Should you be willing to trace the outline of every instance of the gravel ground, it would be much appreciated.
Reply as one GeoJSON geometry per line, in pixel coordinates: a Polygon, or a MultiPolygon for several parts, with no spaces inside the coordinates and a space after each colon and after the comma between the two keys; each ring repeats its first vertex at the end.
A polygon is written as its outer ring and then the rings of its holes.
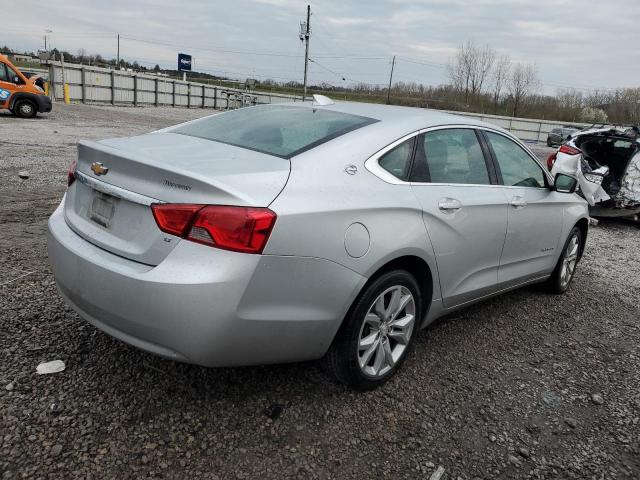
{"type": "MultiPolygon", "coordinates": [[[[428,478],[440,465],[446,470],[442,479],[539,478],[640,478],[640,342],[637,259],[640,230],[632,224],[604,222],[590,230],[587,250],[570,290],[563,296],[550,296],[535,288],[522,289],[465,309],[419,333],[416,349],[397,376],[377,392],[354,393],[328,380],[315,363],[232,369],[208,369],[166,361],[129,347],[90,327],[64,304],[57,292],[46,260],[45,222],[64,192],[66,166],[74,156],[76,139],[131,135],[203,115],[207,111],[163,108],[136,109],[56,105],[52,114],[29,122],[0,114],[0,441],[0,478],[374,478],[428,478]],[[64,359],[66,371],[41,377],[34,372],[39,362],[64,359]],[[16,174],[26,168],[32,177],[21,181],[16,174]]],[[[535,152],[545,157],[545,146],[535,152]]]]}

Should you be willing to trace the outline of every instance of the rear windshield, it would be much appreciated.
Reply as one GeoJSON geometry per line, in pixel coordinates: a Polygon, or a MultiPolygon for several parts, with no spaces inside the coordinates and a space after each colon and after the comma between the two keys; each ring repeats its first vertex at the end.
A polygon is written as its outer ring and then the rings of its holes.
{"type": "Polygon", "coordinates": [[[282,105],[280,106],[265,106],[245,108],[205,118],[176,127],[172,132],[225,143],[285,158],[290,158],[330,140],[377,121],[371,118],[327,110],[282,105]]]}

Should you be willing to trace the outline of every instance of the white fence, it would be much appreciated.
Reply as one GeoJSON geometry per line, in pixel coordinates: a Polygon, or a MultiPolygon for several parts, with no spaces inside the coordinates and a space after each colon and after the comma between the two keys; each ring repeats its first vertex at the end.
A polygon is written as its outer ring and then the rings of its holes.
{"type": "MultiPolygon", "coordinates": [[[[109,103],[115,105],[161,105],[225,109],[257,104],[264,104],[301,101],[301,96],[252,91],[178,80],[167,77],[72,64],[65,64],[64,69],[60,62],[50,62],[49,69],[50,87],[53,99],[60,100],[64,98],[63,83],[68,85],[70,100],[88,103],[109,103]]],[[[568,125],[584,128],[585,124],[500,116],[485,114],[452,111],[451,113],[471,117],[504,128],[522,140],[533,142],[545,142],[548,134],[552,129],[568,125]]]]}
{"type": "Polygon", "coordinates": [[[156,105],[213,108],[235,108],[247,105],[289,102],[302,100],[297,96],[250,91],[174,79],[168,77],[73,64],[63,64],[53,61],[49,66],[50,95],[57,100],[64,100],[64,84],[68,84],[68,93],[70,101],[77,101],[85,103],[106,103],[114,105],[156,105]]]}
{"type": "Polygon", "coordinates": [[[447,113],[450,113],[469,117],[504,128],[523,141],[534,142],[546,142],[547,134],[555,128],[559,128],[563,126],[574,126],[577,128],[585,128],[588,124],[533,119],[521,118],[474,113],[451,111],[447,113]]]}

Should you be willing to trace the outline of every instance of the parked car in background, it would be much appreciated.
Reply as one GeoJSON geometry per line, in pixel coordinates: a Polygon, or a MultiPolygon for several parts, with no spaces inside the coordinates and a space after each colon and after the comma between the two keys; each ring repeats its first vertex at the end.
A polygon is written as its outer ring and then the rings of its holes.
{"type": "Polygon", "coordinates": [[[562,173],[553,178],[524,144],[502,129],[478,121],[429,110],[358,103],[336,103],[317,95],[314,102],[249,107],[214,115],[141,136],[79,143],[77,163],[69,171],[69,188],[61,204],[49,220],[48,251],[55,278],[64,298],[88,322],[131,345],[173,359],[208,366],[231,366],[321,359],[338,380],[359,389],[375,388],[394,374],[408,355],[419,329],[441,316],[472,303],[531,283],[545,282],[550,292],[563,293],[568,287],[583,251],[588,229],[588,204],[574,192],[578,181],[562,173]]]}
{"type": "Polygon", "coordinates": [[[546,142],[549,147],[560,145],[569,139],[573,133],[578,132],[580,129],[576,127],[564,126],[566,127],[561,127],[552,129],[548,134],[547,140],[546,142]]]}
{"type": "Polygon", "coordinates": [[[578,179],[581,192],[591,207],[591,215],[596,216],[607,216],[630,217],[637,220],[640,213],[640,147],[639,128],[606,127],[589,129],[573,134],[573,138],[548,157],[548,167],[552,174],[562,173],[574,176],[578,179]]]}
{"type": "Polygon", "coordinates": [[[34,76],[28,78],[14,65],[10,61],[7,56],[0,54],[0,109],[7,109],[19,117],[28,118],[35,117],[39,112],[43,113],[50,112],[52,108],[51,99],[45,95],[44,90],[36,84],[38,76],[34,76]]]}

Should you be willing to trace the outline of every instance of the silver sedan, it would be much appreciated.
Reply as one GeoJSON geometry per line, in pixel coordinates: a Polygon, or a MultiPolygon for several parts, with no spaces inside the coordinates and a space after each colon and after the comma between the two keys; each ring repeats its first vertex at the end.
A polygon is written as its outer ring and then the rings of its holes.
{"type": "Polygon", "coordinates": [[[146,351],[176,360],[208,366],[231,366],[321,359],[339,380],[360,390],[378,386],[396,372],[409,353],[418,331],[439,317],[471,303],[530,283],[545,282],[551,292],[562,293],[567,289],[583,251],[588,229],[588,205],[576,192],[576,179],[560,174],[554,179],[519,140],[495,126],[430,110],[355,103],[335,103],[320,97],[315,102],[252,107],[215,115],[137,137],[79,142],[77,161],[69,172],[67,195],[49,220],[48,252],[56,280],[63,297],[84,319],[112,336],[146,351]]]}

